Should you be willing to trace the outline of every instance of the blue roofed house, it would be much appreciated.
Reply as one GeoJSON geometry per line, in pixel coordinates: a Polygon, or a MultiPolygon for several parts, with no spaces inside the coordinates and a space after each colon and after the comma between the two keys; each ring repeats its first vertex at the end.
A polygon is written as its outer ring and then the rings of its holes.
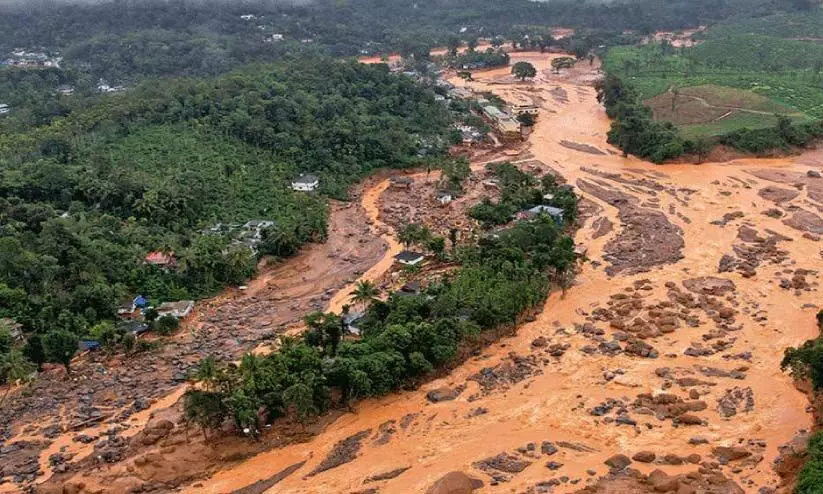
{"type": "Polygon", "coordinates": [[[139,310],[145,309],[148,305],[148,300],[141,295],[137,295],[130,303],[126,303],[118,309],[118,315],[126,317],[132,315],[139,310]]]}
{"type": "Polygon", "coordinates": [[[99,350],[101,345],[98,341],[94,340],[80,340],[78,343],[78,352],[83,353],[89,351],[94,351],[99,350]]]}

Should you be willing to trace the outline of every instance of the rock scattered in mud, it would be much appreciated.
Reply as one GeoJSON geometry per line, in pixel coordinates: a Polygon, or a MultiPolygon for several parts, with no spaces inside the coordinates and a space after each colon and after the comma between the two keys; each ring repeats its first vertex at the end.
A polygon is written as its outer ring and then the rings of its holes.
{"type": "Polygon", "coordinates": [[[707,464],[696,471],[678,475],[669,475],[661,470],[657,469],[646,475],[632,469],[628,469],[622,472],[617,472],[602,478],[596,483],[577,492],[588,494],[621,494],[625,493],[640,494],[663,493],[685,493],[742,494],[746,492],[737,483],[723,475],[721,471],[707,464]]]}
{"type": "Polygon", "coordinates": [[[719,446],[712,449],[712,454],[723,464],[749,457],[752,453],[746,449],[741,447],[733,447],[719,446]]]}
{"type": "Polygon", "coordinates": [[[640,451],[632,456],[632,460],[643,463],[650,463],[654,462],[656,458],[656,454],[652,452],[648,451],[640,451]]]}
{"type": "Polygon", "coordinates": [[[596,155],[604,155],[607,154],[593,146],[586,144],[574,142],[566,140],[561,140],[560,145],[569,149],[589,154],[596,155]]]}
{"type": "Polygon", "coordinates": [[[387,444],[391,439],[397,430],[395,426],[396,422],[395,420],[389,420],[379,425],[378,431],[374,438],[373,443],[375,446],[379,446],[387,444]]]}
{"type": "Polygon", "coordinates": [[[606,216],[601,216],[595,220],[592,224],[592,239],[597,239],[606,235],[613,230],[613,224],[606,216]]]}
{"type": "Polygon", "coordinates": [[[508,389],[513,385],[531,377],[542,373],[538,359],[535,355],[523,356],[518,355],[512,351],[498,366],[484,368],[467,379],[476,382],[480,385],[482,394],[488,394],[496,390],[504,390],[508,389]]]}
{"type": "Polygon", "coordinates": [[[628,456],[621,454],[617,454],[610,457],[603,462],[613,471],[617,471],[622,470],[629,466],[633,462],[628,456]]]}
{"type": "Polygon", "coordinates": [[[470,494],[475,490],[482,488],[484,484],[481,480],[470,477],[463,472],[455,471],[447,474],[436,481],[426,492],[426,494],[470,494]]]}
{"type": "Polygon", "coordinates": [[[322,460],[318,466],[307,475],[310,477],[352,461],[356,458],[364,440],[371,434],[372,429],[361,431],[336,443],[326,458],[322,460]]]}
{"type": "Polygon", "coordinates": [[[506,453],[499,453],[501,454],[472,463],[472,467],[482,471],[490,475],[495,481],[508,481],[511,477],[508,475],[501,475],[498,473],[509,474],[516,474],[521,472],[531,465],[531,462],[514,455],[506,453]]]}
{"type": "Polygon", "coordinates": [[[718,401],[717,409],[721,416],[727,418],[735,415],[739,412],[743,412],[747,413],[753,411],[755,405],[753,392],[751,387],[736,387],[726,390],[726,392],[718,401]]]}
{"type": "Polygon", "coordinates": [[[800,194],[798,190],[786,189],[774,186],[768,186],[758,191],[758,195],[764,199],[778,204],[781,203],[790,201],[796,198],[800,194]]]}
{"type": "Polygon", "coordinates": [[[266,479],[261,480],[243,488],[233,491],[232,494],[263,494],[284,479],[302,467],[307,461],[302,461],[286,468],[266,479]]]}
{"type": "MultiPolygon", "coordinates": [[[[692,412],[704,411],[709,407],[703,400],[686,400],[676,395],[669,393],[662,393],[654,395],[650,393],[643,393],[638,395],[631,405],[636,414],[653,415],[659,420],[671,419],[676,422],[686,422],[690,423],[694,422],[692,412]],[[690,415],[683,419],[685,415],[690,415]]],[[[696,423],[702,423],[701,419],[697,417],[696,423]]]]}
{"type": "Polygon", "coordinates": [[[733,221],[744,217],[744,213],[740,211],[729,213],[725,213],[721,219],[710,222],[712,224],[720,226],[724,226],[733,221]]]}
{"type": "Polygon", "coordinates": [[[387,480],[393,479],[399,476],[412,467],[409,466],[404,466],[385,472],[373,475],[367,478],[364,482],[368,483],[387,480]]]}
{"type": "Polygon", "coordinates": [[[611,276],[625,272],[629,274],[644,272],[654,267],[674,263],[681,259],[684,243],[681,230],[670,222],[667,216],[659,211],[638,206],[637,198],[611,187],[584,180],[578,180],[577,185],[582,191],[610,204],[618,209],[618,216],[624,227],[606,246],[604,259],[611,264],[605,271],[611,276]]]}
{"type": "Polygon", "coordinates": [[[823,234],[823,218],[814,213],[801,209],[792,212],[792,215],[788,218],[781,221],[786,225],[797,230],[814,234],[823,234]]]}
{"type": "Polygon", "coordinates": [[[465,386],[459,386],[455,388],[442,387],[428,392],[426,396],[430,402],[435,403],[446,401],[451,401],[457,398],[465,388],[465,386]]]}
{"type": "Polygon", "coordinates": [[[728,279],[712,277],[699,277],[697,278],[687,279],[682,282],[685,288],[695,293],[706,295],[718,296],[727,293],[734,292],[736,289],[734,282],[728,279]]]}

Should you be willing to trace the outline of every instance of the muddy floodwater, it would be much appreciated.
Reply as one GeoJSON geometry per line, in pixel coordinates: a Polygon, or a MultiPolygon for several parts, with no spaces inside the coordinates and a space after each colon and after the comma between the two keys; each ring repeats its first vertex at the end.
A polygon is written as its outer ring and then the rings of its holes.
{"type": "Polygon", "coordinates": [[[538,485],[551,485],[555,492],[574,492],[608,472],[604,460],[616,454],[653,453],[653,462],[634,461],[631,466],[645,473],[657,468],[671,474],[695,470],[696,459],[717,461],[716,446],[744,447],[747,457],[721,466],[722,472],[749,492],[779,483],[772,467],[780,446],[811,425],[806,398],[778,368],[784,349],[816,336],[817,270],[822,268],[817,222],[823,208],[815,181],[806,172],[819,169],[823,155],[814,152],[781,160],[743,159],[725,163],[656,166],[621,154],[605,142],[609,123],[591,85],[596,67],[583,66],[560,76],[550,73],[550,55],[515,53],[512,59],[532,61],[541,71],[533,83],[513,83],[504,69],[477,74],[474,82],[452,81],[479,90],[489,90],[509,102],[534,102],[541,112],[524,152],[576,186],[593,210],[575,238],[589,249],[576,285],[564,294],[554,293],[539,317],[446,376],[417,390],[363,402],[311,441],[262,454],[216,474],[190,492],[225,493],[248,486],[304,461],[300,469],[278,481],[268,492],[352,492],[377,487],[381,493],[423,492],[443,474],[459,469],[485,481],[483,492],[521,492],[538,485]],[[462,390],[454,400],[432,403],[425,395],[443,387],[462,390]],[[324,460],[342,455],[346,463],[307,477],[324,460]],[[769,194],[772,189],[787,189],[791,194],[769,194]]]}
{"type": "MultiPolygon", "coordinates": [[[[595,483],[617,462],[631,459],[631,466],[646,475],[656,468],[670,475],[694,471],[703,463],[751,493],[780,483],[773,467],[781,446],[812,425],[807,399],[778,368],[784,349],[816,336],[815,315],[819,308],[818,273],[823,267],[819,235],[823,234],[823,179],[818,178],[823,154],[813,151],[795,157],[771,160],[747,159],[698,165],[654,165],[623,155],[605,142],[610,122],[596,99],[597,66],[584,62],[571,71],[553,75],[548,54],[512,53],[513,62],[525,60],[538,66],[538,77],[524,84],[510,79],[509,68],[478,73],[472,83],[454,79],[456,85],[494,93],[510,103],[532,103],[539,108],[538,121],[526,142],[505,157],[531,173],[558,173],[581,194],[583,223],[574,240],[588,250],[575,284],[565,294],[554,292],[537,318],[437,380],[415,390],[362,402],[305,442],[269,450],[249,458],[185,467],[194,454],[179,439],[176,450],[161,442],[115,464],[94,466],[73,476],[99,491],[116,491],[117,482],[153,479],[163,469],[177,469],[195,479],[185,493],[281,493],[424,492],[445,473],[460,470],[484,482],[481,492],[573,492],[595,483]]],[[[347,214],[364,216],[348,230],[336,227],[339,254],[318,251],[318,257],[357,257],[361,262],[326,285],[314,282],[307,294],[325,293],[324,306],[337,311],[346,301],[349,289],[357,277],[378,280],[391,269],[391,256],[401,249],[391,235],[401,218],[381,214],[387,206],[399,207],[387,179],[368,180],[353,209],[335,209],[333,223],[347,214]],[[371,240],[354,250],[358,231],[371,240]]],[[[268,277],[251,286],[245,298],[214,302],[213,313],[242,311],[245,299],[255,303],[253,316],[265,318],[265,311],[290,306],[296,313],[309,307],[289,304],[268,277]]],[[[484,162],[477,159],[472,168],[481,173],[484,162]]],[[[169,406],[162,399],[151,410],[169,406]]],[[[607,492],[635,492],[618,488],[607,492]]]]}

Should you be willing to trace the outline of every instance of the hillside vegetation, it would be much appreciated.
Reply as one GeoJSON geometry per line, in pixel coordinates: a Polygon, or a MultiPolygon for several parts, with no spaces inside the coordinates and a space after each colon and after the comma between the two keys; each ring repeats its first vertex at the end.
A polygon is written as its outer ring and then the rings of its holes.
{"type": "Polygon", "coordinates": [[[28,333],[65,330],[82,337],[96,323],[114,318],[119,304],[140,292],[155,302],[209,295],[228,283],[240,283],[255,272],[255,252],[227,236],[203,231],[217,224],[240,224],[259,219],[274,221],[274,226],[264,231],[259,254],[292,255],[305,242],[325,239],[328,209],[323,195],[292,193],[289,184],[301,171],[319,174],[323,193],[342,198],[351,183],[377,167],[400,167],[417,163],[421,144],[436,155],[445,145],[452,117],[430,92],[404,76],[391,75],[385,66],[369,66],[328,59],[313,60],[252,67],[211,80],[183,79],[149,84],[55,120],[52,124],[0,137],[0,317],[14,318],[28,333]],[[179,261],[177,269],[162,269],[142,263],[148,251],[173,252],[179,261]]]}
{"type": "MultiPolygon", "coordinates": [[[[823,117],[823,45],[808,40],[791,39],[797,33],[813,34],[810,22],[799,21],[804,16],[783,14],[756,20],[743,20],[739,24],[727,23],[695,36],[699,42],[695,47],[677,48],[666,42],[643,45],[612,47],[605,58],[606,71],[619,77],[635,91],[638,99],[651,109],[655,121],[673,123],[686,140],[710,138],[747,151],[758,152],[793,145],[785,140],[777,139],[771,130],[787,121],[798,129],[801,135],[815,135],[816,131],[808,125],[823,117]]],[[[808,18],[821,19],[823,15],[816,10],[808,14],[808,18]]],[[[791,139],[804,144],[806,138],[791,139]]]]}

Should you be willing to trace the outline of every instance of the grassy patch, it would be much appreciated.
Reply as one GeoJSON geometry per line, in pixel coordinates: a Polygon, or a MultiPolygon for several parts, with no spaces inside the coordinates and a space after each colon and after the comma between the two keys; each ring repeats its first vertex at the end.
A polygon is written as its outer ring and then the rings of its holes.
{"type": "MultiPolygon", "coordinates": [[[[713,136],[744,128],[756,129],[773,126],[776,122],[775,114],[786,115],[796,122],[806,122],[823,117],[823,44],[766,36],[765,25],[757,24],[763,28],[752,34],[743,27],[722,26],[720,33],[710,32],[705,35],[706,40],[696,47],[679,49],[663,44],[615,47],[609,50],[605,60],[606,70],[629,81],[653,112],[656,121],[672,122],[683,131],[685,137],[713,136]],[[672,109],[674,87],[679,93],[672,109]]],[[[815,33],[807,29],[804,33],[815,33]]]]}
{"type": "Polygon", "coordinates": [[[704,37],[708,38],[731,36],[745,34],[753,34],[790,39],[823,39],[823,11],[795,13],[783,13],[770,16],[741,20],[723,23],[713,27],[704,37]]]}
{"type": "MultiPolygon", "coordinates": [[[[761,115],[753,114],[737,113],[717,121],[688,125],[678,126],[684,138],[688,139],[703,136],[720,136],[736,130],[745,128],[752,129],[768,128],[773,127],[777,124],[777,117],[770,115],[761,115]]],[[[792,119],[794,123],[803,123],[809,121],[806,117],[798,117],[792,119]]]]}
{"type": "Polygon", "coordinates": [[[644,103],[651,108],[656,121],[668,121],[678,126],[687,138],[705,135],[721,135],[740,128],[756,128],[773,127],[777,122],[776,114],[785,115],[798,122],[805,122],[810,120],[806,115],[791,107],[779,103],[753,91],[738,89],[715,85],[703,85],[679,89],[676,94],[671,90],[647,100],[644,103]]]}

